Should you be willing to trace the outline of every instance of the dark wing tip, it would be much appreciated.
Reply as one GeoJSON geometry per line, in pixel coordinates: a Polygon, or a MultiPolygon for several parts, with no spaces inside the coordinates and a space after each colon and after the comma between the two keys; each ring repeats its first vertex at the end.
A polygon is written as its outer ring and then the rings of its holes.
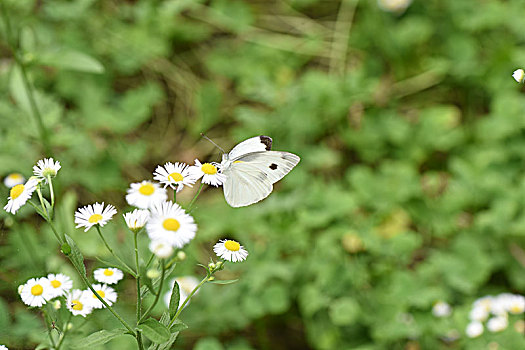
{"type": "Polygon", "coordinates": [[[268,136],[260,135],[262,136],[259,136],[261,143],[262,143],[266,146],[266,150],[269,151],[271,150],[272,142],[272,138],[271,138],[268,136]]]}

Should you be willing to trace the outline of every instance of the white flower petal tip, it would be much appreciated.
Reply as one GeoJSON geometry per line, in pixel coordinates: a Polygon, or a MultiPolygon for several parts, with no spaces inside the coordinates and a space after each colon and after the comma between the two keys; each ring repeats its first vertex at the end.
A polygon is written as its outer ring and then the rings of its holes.
{"type": "Polygon", "coordinates": [[[32,177],[24,184],[18,184],[14,186],[10,190],[10,195],[8,201],[8,203],[4,206],[4,210],[13,214],[14,214],[31,198],[32,194],[36,189],[39,182],[36,178],[32,177]]]}
{"type": "Polygon", "coordinates": [[[162,166],[158,165],[154,173],[154,180],[158,181],[163,184],[165,188],[169,186],[173,189],[178,193],[186,186],[192,187],[192,186],[200,177],[198,172],[193,168],[184,163],[180,163],[176,162],[175,164],[169,162],[162,166]]]}
{"type": "Polygon", "coordinates": [[[130,212],[123,214],[124,219],[129,229],[134,232],[137,232],[145,226],[149,218],[150,214],[149,210],[140,209],[136,209],[130,212]]]}
{"type": "Polygon", "coordinates": [[[56,176],[58,172],[61,168],[60,162],[56,161],[52,158],[48,158],[37,161],[37,165],[33,166],[33,172],[36,177],[47,182],[48,177],[52,178],[56,176]]]}
{"type": "Polygon", "coordinates": [[[156,256],[161,259],[165,259],[170,257],[174,254],[174,250],[173,246],[168,243],[163,241],[158,240],[156,241],[151,241],[150,245],[149,246],[150,251],[156,256]]]}
{"type": "Polygon", "coordinates": [[[519,83],[523,83],[525,79],[525,72],[522,68],[515,70],[512,75],[513,78],[519,83]]]}
{"type": "Polygon", "coordinates": [[[77,224],[76,228],[85,227],[85,232],[95,225],[99,225],[102,227],[110,221],[111,219],[117,212],[114,206],[108,204],[104,209],[104,202],[100,203],[97,203],[80,208],[75,212],[75,224],[77,224]]]}
{"type": "Polygon", "coordinates": [[[226,181],[226,176],[220,172],[219,168],[217,167],[216,163],[202,163],[197,159],[195,159],[195,166],[190,167],[193,172],[198,175],[198,178],[202,177],[202,183],[214,186],[216,187],[221,185],[226,181]]]}
{"type": "Polygon", "coordinates": [[[123,277],[124,276],[122,271],[116,268],[112,268],[108,267],[109,268],[101,268],[94,271],[94,277],[96,281],[107,284],[115,284],[120,281],[123,277]]]}
{"type": "Polygon", "coordinates": [[[192,240],[195,236],[197,230],[197,226],[194,221],[193,217],[186,213],[180,206],[175,203],[170,201],[166,202],[158,203],[151,208],[151,215],[146,225],[146,229],[149,237],[152,241],[159,241],[172,246],[175,248],[181,248],[192,240]]]}
{"type": "Polygon", "coordinates": [[[146,181],[146,180],[139,183],[132,183],[127,191],[126,200],[129,205],[142,209],[148,209],[157,203],[165,201],[168,198],[166,188],[161,188],[158,184],[151,181],[146,181]]]}
{"type": "Polygon", "coordinates": [[[235,241],[231,240],[221,240],[215,244],[213,249],[217,256],[225,260],[232,262],[238,262],[243,261],[247,258],[248,254],[247,250],[244,249],[242,245],[235,241]]]}
{"type": "Polygon", "coordinates": [[[11,173],[4,178],[4,185],[9,188],[11,188],[17,185],[26,183],[25,182],[25,180],[24,176],[19,173],[11,173]]]}

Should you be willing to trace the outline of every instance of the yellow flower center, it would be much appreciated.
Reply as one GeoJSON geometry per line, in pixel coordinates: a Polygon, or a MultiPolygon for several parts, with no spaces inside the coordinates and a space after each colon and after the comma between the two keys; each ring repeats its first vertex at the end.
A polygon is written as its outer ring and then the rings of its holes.
{"type": "Polygon", "coordinates": [[[42,294],[43,292],[43,287],[41,285],[37,284],[38,285],[34,285],[31,289],[31,294],[35,296],[38,296],[42,294]]]}
{"type": "Polygon", "coordinates": [[[168,218],[163,221],[163,228],[169,231],[176,231],[180,228],[180,224],[178,220],[172,218],[168,218]]]}
{"type": "Polygon", "coordinates": [[[217,173],[217,168],[213,165],[209,163],[204,163],[201,168],[201,169],[205,174],[209,175],[213,175],[217,173]]]}
{"type": "Polygon", "coordinates": [[[10,192],[10,196],[13,200],[17,198],[23,193],[24,189],[24,185],[23,184],[19,184],[11,188],[10,192]]]}
{"type": "Polygon", "coordinates": [[[227,240],[224,244],[225,248],[229,250],[230,251],[239,251],[240,247],[240,245],[238,242],[230,240],[227,240]]]}
{"type": "Polygon", "coordinates": [[[183,178],[182,174],[174,172],[174,173],[169,174],[168,179],[171,179],[172,181],[179,182],[183,180],[183,178]]]}
{"type": "Polygon", "coordinates": [[[516,304],[511,306],[510,311],[515,314],[518,313],[522,312],[523,308],[523,306],[522,305],[518,305],[516,304]]]}
{"type": "Polygon", "coordinates": [[[72,300],[71,305],[72,305],[72,309],[77,311],[81,311],[83,308],[83,304],[78,300],[72,300]]]}
{"type": "Polygon", "coordinates": [[[105,269],[103,273],[105,276],[112,276],[114,273],[112,270],[106,269],[105,269]]]}
{"type": "Polygon", "coordinates": [[[53,177],[56,176],[56,171],[52,168],[46,168],[42,171],[42,175],[45,177],[49,176],[53,177]]]}
{"type": "Polygon", "coordinates": [[[145,183],[147,184],[143,184],[139,189],[139,192],[143,195],[144,195],[148,196],[153,194],[155,190],[154,186],[150,183],[145,183]]]}
{"type": "Polygon", "coordinates": [[[8,177],[9,179],[18,181],[22,179],[22,175],[17,173],[15,173],[8,175],[8,177]]]}
{"type": "Polygon", "coordinates": [[[57,280],[54,280],[50,281],[50,282],[53,287],[53,288],[57,288],[61,286],[61,282],[57,280]]]}
{"type": "MultiPolygon", "coordinates": [[[[99,290],[97,291],[96,291],[98,295],[102,298],[106,297],[105,296],[105,295],[104,291],[100,290],[99,290]]],[[[93,298],[97,299],[96,295],[94,294],[93,293],[93,298]]]]}
{"type": "Polygon", "coordinates": [[[94,214],[92,215],[91,215],[88,221],[91,223],[97,223],[104,218],[103,217],[101,214],[94,214]]]}

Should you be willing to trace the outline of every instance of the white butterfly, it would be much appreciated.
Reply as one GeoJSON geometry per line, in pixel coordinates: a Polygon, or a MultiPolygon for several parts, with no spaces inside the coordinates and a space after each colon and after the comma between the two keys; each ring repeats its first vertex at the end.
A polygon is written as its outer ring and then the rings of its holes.
{"type": "Polygon", "coordinates": [[[224,194],[227,202],[230,206],[235,207],[247,206],[257,202],[265,198],[272,192],[274,183],[278,181],[291,171],[298,163],[300,159],[297,155],[287,152],[271,151],[272,139],[267,136],[257,136],[246,140],[235,146],[228,154],[224,153],[222,157],[222,161],[218,166],[221,172],[226,175],[226,179],[223,185],[224,194]]]}

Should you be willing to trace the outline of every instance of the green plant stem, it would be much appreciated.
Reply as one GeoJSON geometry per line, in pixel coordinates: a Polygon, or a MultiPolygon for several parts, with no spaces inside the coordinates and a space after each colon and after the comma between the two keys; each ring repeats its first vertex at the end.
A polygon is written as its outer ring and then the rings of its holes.
{"type": "Polygon", "coordinates": [[[40,187],[40,185],[38,185],[36,191],[38,195],[42,210],[46,213],[46,219],[48,222],[50,218],[49,213],[45,205],[44,206],[43,198],[40,187]]]}
{"type": "Polygon", "coordinates": [[[63,330],[58,343],[56,347],[56,350],[59,350],[66,336],[68,329],[68,325],[71,319],[72,315],[70,312],[66,321],[63,325],[63,330]]]}
{"type": "Polygon", "coordinates": [[[47,181],[49,185],[50,194],[51,200],[51,207],[54,208],[54,200],[55,202],[54,195],[54,191],[52,181],[50,175],[47,175],[47,181]]]}
{"type": "Polygon", "coordinates": [[[141,305],[140,280],[139,259],[138,247],[137,238],[137,233],[134,233],[134,244],[135,256],[135,260],[137,275],[136,279],[137,293],[137,306],[136,304],[137,324],[140,319],[141,315],[141,305]]]}
{"type": "Polygon", "coordinates": [[[149,267],[155,256],[153,253],[152,253],[146,265],[145,266],[146,269],[149,267]]]}
{"type": "Polygon", "coordinates": [[[136,338],[139,349],[140,350],[144,350],[144,347],[142,341],[142,337],[140,331],[137,330],[137,334],[136,338]]]}
{"type": "Polygon", "coordinates": [[[154,301],[142,316],[138,322],[139,323],[149,316],[149,314],[153,308],[154,308],[158,301],[161,293],[162,291],[163,284],[165,277],[165,272],[166,270],[164,260],[161,260],[162,269],[160,282],[158,291],[155,295],[155,299],[154,301]]]}
{"type": "Polygon", "coordinates": [[[189,205],[188,206],[188,210],[189,212],[192,208],[194,203],[200,194],[204,186],[204,183],[201,182],[199,189],[194,197],[191,201],[189,205]]]}
{"type": "Polygon", "coordinates": [[[131,268],[122,260],[116,255],[105,239],[101,232],[100,227],[99,225],[95,225],[97,231],[99,235],[109,252],[123,265],[134,278],[137,278],[137,273],[131,268]]]}
{"type": "MultiPolygon", "coordinates": [[[[56,229],[52,223],[48,218],[44,218],[50,225],[55,236],[60,243],[61,244],[63,243],[63,239],[61,238],[56,229]]],[[[36,204],[31,201],[28,201],[28,203],[34,207],[36,209],[38,208],[36,204]]]]}
{"type": "Polygon", "coordinates": [[[207,273],[206,277],[201,280],[201,281],[192,291],[186,298],[182,304],[178,309],[176,313],[171,320],[167,327],[169,330],[173,324],[178,317],[181,312],[194,294],[195,294],[202,285],[208,281],[211,276],[207,273]]]}
{"type": "Polygon", "coordinates": [[[51,333],[52,329],[51,327],[50,329],[50,319],[48,314],[45,308],[42,308],[43,316],[44,314],[44,319],[46,326],[48,334],[51,344],[53,348],[56,348],[56,344],[54,339],[51,333]]]}

